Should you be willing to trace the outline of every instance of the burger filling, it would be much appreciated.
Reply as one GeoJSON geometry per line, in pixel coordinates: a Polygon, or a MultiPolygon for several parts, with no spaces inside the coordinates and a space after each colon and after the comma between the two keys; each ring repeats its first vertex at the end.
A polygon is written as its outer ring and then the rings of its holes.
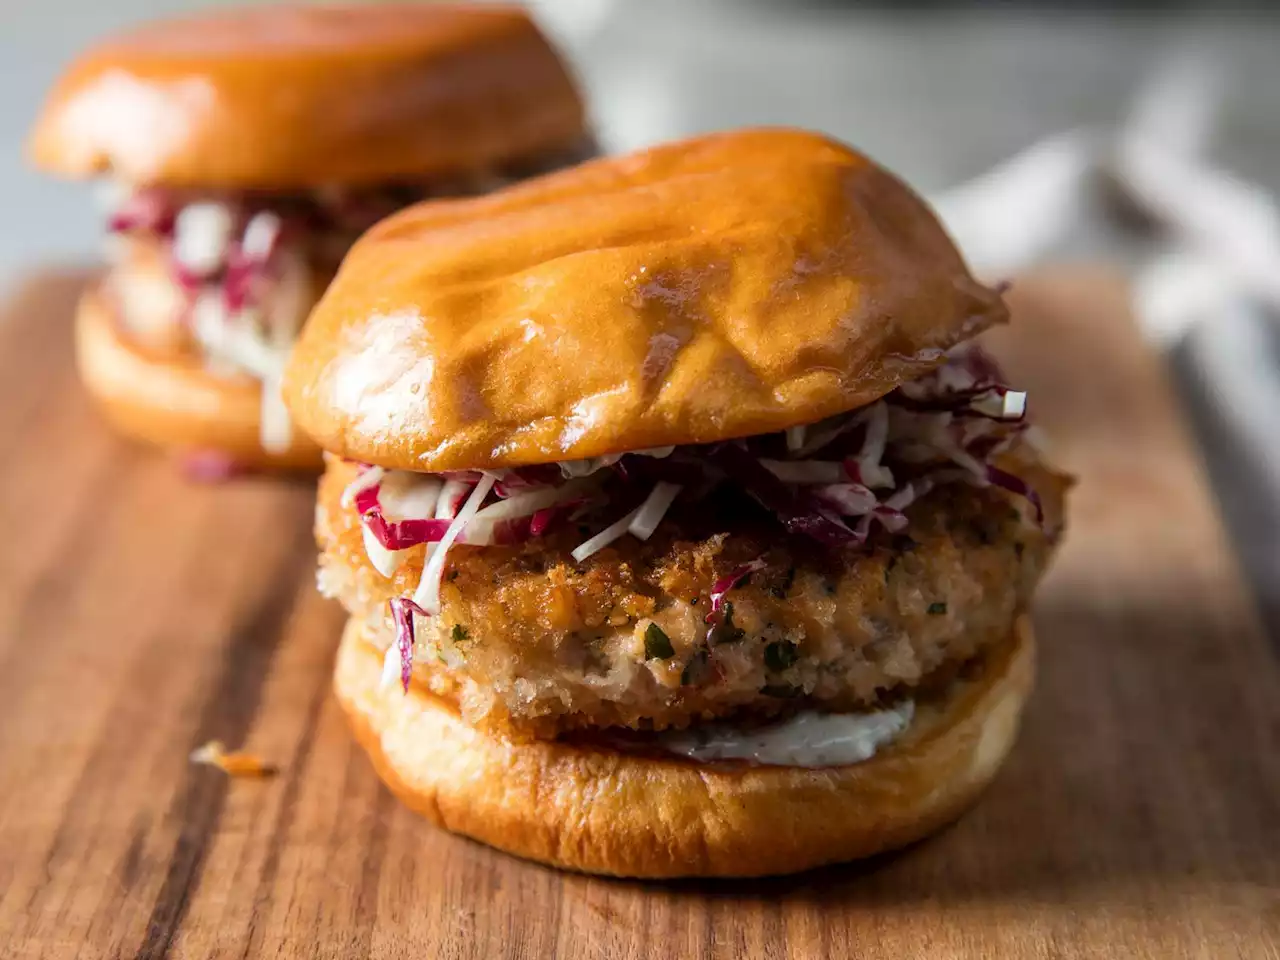
{"type": "Polygon", "coordinates": [[[1025,420],[1025,395],[1007,388],[989,357],[972,347],[958,351],[939,369],[860,410],[781,433],[701,446],[659,448],[533,467],[438,474],[412,473],[333,461],[322,486],[317,529],[324,549],[320,583],[387,643],[384,682],[406,688],[415,674],[438,694],[452,698],[469,719],[533,737],[604,728],[667,732],[649,745],[697,759],[738,755],[764,763],[803,742],[805,756],[867,756],[909,722],[912,695],[1009,636],[1056,538],[1062,479],[1040,463],[1025,420]],[[784,724],[774,732],[760,724],[773,718],[784,724]]]}
{"type": "Polygon", "coordinates": [[[267,451],[282,452],[291,445],[291,426],[279,395],[280,377],[293,340],[343,256],[362,232],[398,209],[428,197],[465,196],[487,192],[519,179],[582,160],[592,149],[586,144],[572,151],[517,166],[462,175],[426,184],[399,184],[360,188],[335,187],[295,193],[257,192],[226,193],[106,184],[102,190],[115,268],[108,284],[119,306],[120,323],[145,346],[195,352],[209,370],[229,376],[249,376],[262,383],[262,445],[267,451]]]}
{"type": "Polygon", "coordinates": [[[906,699],[884,709],[857,713],[827,713],[804,711],[782,721],[752,729],[730,724],[704,724],[655,738],[661,749],[696,761],[745,760],[764,765],[819,767],[845,765],[864,761],[873,757],[879,748],[897,739],[910,725],[914,715],[914,701],[906,699]]]}

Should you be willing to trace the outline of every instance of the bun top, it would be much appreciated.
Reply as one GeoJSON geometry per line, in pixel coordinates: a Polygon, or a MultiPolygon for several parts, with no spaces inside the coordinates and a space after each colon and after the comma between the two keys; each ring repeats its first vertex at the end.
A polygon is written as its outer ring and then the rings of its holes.
{"type": "Polygon", "coordinates": [[[795,130],[752,130],[707,136],[557,172],[481,198],[416,204],[383,221],[356,243],[301,335],[286,376],[285,397],[297,423],[330,452],[383,466],[427,471],[521,465],[676,444],[703,443],[780,430],[861,406],[938,364],[944,351],[1008,315],[999,295],[974,281],[934,215],[904,184],[853,150],[819,135],[795,130]]]}
{"type": "Polygon", "coordinates": [[[99,43],[71,66],[51,94],[29,144],[33,161],[52,172],[79,177],[108,173],[131,184],[274,189],[406,180],[492,165],[573,147],[584,135],[584,109],[567,70],[530,18],[518,8],[419,3],[344,7],[266,6],[158,22],[99,43]]]}

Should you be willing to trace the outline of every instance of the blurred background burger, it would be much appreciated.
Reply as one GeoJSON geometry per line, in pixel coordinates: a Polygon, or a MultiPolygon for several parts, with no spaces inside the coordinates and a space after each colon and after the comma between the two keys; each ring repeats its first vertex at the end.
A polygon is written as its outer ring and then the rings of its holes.
{"type": "Polygon", "coordinates": [[[29,153],[41,168],[67,177],[98,178],[109,234],[110,271],[80,304],[78,356],[82,377],[111,420],[125,432],[156,443],[212,453],[239,464],[302,467],[318,464],[318,451],[293,431],[279,397],[279,378],[292,340],[354,238],[379,219],[417,198],[476,194],[581,158],[592,151],[581,101],[567,70],[532,21],[518,8],[404,4],[367,7],[263,7],[154,23],[100,42],[79,57],[56,84],[30,137],[29,153]]]}

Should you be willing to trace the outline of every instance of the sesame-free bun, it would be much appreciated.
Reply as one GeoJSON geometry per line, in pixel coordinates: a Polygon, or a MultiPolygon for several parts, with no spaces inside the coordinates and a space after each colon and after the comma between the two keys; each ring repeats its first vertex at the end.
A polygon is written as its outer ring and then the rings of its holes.
{"type": "Polygon", "coordinates": [[[318,470],[321,466],[320,450],[300,431],[294,428],[289,448],[280,454],[264,451],[260,442],[261,384],[250,377],[218,377],[206,371],[195,357],[178,353],[160,354],[143,349],[122,332],[110,299],[99,286],[83,294],[76,316],[76,359],[83,384],[106,418],[122,434],[153,445],[187,451],[216,451],[227,455],[240,466],[251,469],[318,470]]]}
{"type": "Polygon", "coordinates": [[[389,181],[419,182],[432,175],[486,168],[567,149],[584,137],[584,108],[565,66],[527,15],[517,7],[408,3],[342,6],[261,6],[155,22],[99,43],[74,62],[51,93],[28,146],[34,162],[49,171],[77,178],[106,173],[131,184],[276,189],[389,181]]]}
{"type": "Polygon", "coordinates": [[[671,760],[555,741],[510,742],[471,728],[446,703],[415,685],[404,695],[397,683],[380,690],[381,655],[352,620],[345,631],[335,670],[335,692],[382,779],[405,804],[437,824],[522,857],[569,869],[631,877],[754,876],[786,873],[859,858],[906,845],[933,832],[959,815],[991,780],[1014,742],[1022,707],[1033,682],[1033,635],[1024,617],[1006,643],[988,653],[976,676],[953,682],[938,702],[921,701],[909,730],[867,762],[819,769],[671,760]]]}
{"type": "Polygon", "coordinates": [[[329,452],[389,467],[427,470],[512,466],[675,444],[703,443],[779,430],[859,407],[939,363],[943,351],[1007,316],[999,295],[975,282],[933,213],[897,179],[852,149],[818,134],[783,128],[717,134],[589,163],[474,199],[427,202],[405,209],[373,228],[352,249],[300,338],[286,377],[286,399],[297,422],[329,452]]]}

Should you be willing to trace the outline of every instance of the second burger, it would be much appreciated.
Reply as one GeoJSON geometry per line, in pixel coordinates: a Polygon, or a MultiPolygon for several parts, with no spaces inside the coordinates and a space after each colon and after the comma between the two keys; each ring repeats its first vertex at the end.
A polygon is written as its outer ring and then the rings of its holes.
{"type": "Polygon", "coordinates": [[[29,145],[36,164],[71,178],[102,177],[110,237],[111,271],[82,301],[78,319],[78,360],[83,380],[109,419],[125,433],[153,443],[204,454],[203,462],[282,467],[319,467],[319,453],[306,437],[294,432],[279,397],[279,376],[296,332],[354,239],[373,223],[409,203],[428,197],[476,194],[580,159],[592,151],[581,100],[563,63],[525,13],[517,8],[432,4],[336,6],[267,6],[158,22],[106,40],[80,56],[52,91],[29,145]]]}

